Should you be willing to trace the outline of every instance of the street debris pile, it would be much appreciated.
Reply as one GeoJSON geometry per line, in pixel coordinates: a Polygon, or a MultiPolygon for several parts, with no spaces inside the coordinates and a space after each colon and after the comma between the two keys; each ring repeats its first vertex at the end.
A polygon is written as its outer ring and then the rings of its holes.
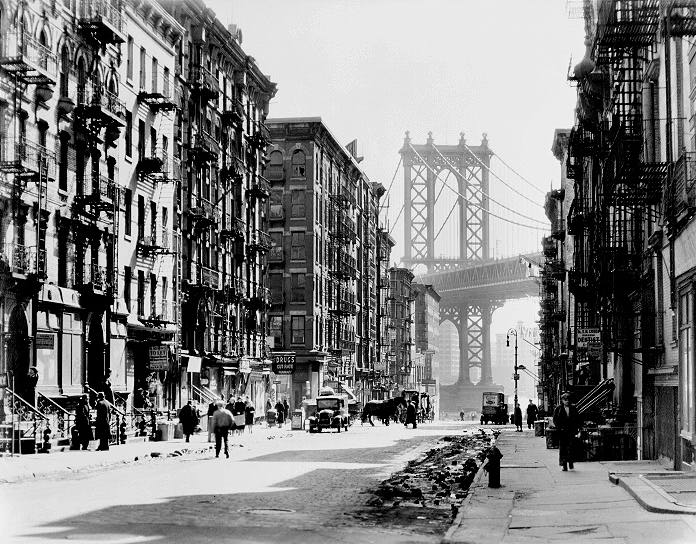
{"type": "Polygon", "coordinates": [[[494,436],[479,429],[457,436],[445,436],[421,458],[409,461],[405,468],[385,480],[375,489],[369,492],[372,496],[366,503],[367,507],[354,514],[364,522],[394,527],[408,526],[410,530],[418,529],[431,534],[445,531],[457,513],[484,458],[494,436]]]}

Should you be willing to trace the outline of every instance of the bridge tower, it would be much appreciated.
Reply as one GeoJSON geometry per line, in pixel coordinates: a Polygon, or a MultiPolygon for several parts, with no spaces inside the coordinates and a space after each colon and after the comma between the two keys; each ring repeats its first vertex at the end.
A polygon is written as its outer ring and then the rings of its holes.
{"type": "MultiPolygon", "coordinates": [[[[457,145],[436,145],[430,132],[425,144],[413,144],[407,131],[401,151],[404,173],[404,244],[405,252],[403,263],[417,274],[431,274],[448,270],[455,270],[490,259],[489,210],[489,169],[492,154],[485,133],[479,146],[467,145],[463,132],[457,145]],[[457,244],[458,255],[435,255],[435,242],[440,224],[448,219],[435,216],[435,203],[441,198],[456,203],[459,229],[457,244]],[[436,181],[449,172],[454,175],[456,186],[452,183],[438,191],[436,181]]],[[[458,332],[459,344],[459,378],[455,384],[440,388],[440,406],[444,411],[481,410],[481,391],[502,391],[502,387],[492,383],[490,336],[491,316],[499,302],[492,300],[450,301],[443,297],[440,308],[441,322],[448,320],[454,324],[458,332]],[[475,384],[470,380],[471,368],[480,368],[480,381],[475,384]]]]}

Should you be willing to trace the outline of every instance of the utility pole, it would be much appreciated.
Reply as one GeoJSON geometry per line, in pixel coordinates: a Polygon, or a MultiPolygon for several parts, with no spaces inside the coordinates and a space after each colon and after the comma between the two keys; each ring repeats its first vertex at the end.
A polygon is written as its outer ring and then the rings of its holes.
{"type": "Polygon", "coordinates": [[[507,334],[506,341],[507,348],[510,346],[510,342],[509,338],[511,334],[515,336],[514,357],[514,373],[513,377],[515,386],[514,391],[514,405],[513,410],[517,407],[518,403],[518,382],[519,378],[518,369],[518,335],[516,329],[510,328],[507,334]]]}

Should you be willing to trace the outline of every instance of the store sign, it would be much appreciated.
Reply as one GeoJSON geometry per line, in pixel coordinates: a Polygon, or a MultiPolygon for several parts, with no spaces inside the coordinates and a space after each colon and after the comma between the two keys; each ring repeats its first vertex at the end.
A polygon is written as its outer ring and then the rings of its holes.
{"type": "Polygon", "coordinates": [[[8,373],[0,373],[0,388],[5,388],[9,387],[9,382],[8,373]]]}
{"type": "Polygon", "coordinates": [[[601,334],[599,328],[577,328],[577,347],[586,347],[591,344],[601,343],[601,334]]]}
{"type": "Polygon", "coordinates": [[[291,374],[293,373],[296,361],[296,354],[293,352],[287,352],[285,353],[274,353],[273,355],[272,372],[278,375],[287,374],[291,374]]]}
{"type": "Polygon", "coordinates": [[[169,350],[167,346],[149,346],[149,367],[150,371],[165,370],[169,370],[169,350]]]}
{"type": "Polygon", "coordinates": [[[43,333],[37,332],[36,337],[36,349],[42,349],[53,350],[55,347],[55,335],[51,333],[43,333]]]}
{"type": "Polygon", "coordinates": [[[603,351],[601,343],[592,343],[587,345],[588,352],[588,356],[599,359],[603,358],[602,357],[603,351]]]}
{"type": "Polygon", "coordinates": [[[242,373],[249,373],[251,372],[251,368],[250,359],[246,358],[241,358],[239,364],[239,371],[242,373]]]}

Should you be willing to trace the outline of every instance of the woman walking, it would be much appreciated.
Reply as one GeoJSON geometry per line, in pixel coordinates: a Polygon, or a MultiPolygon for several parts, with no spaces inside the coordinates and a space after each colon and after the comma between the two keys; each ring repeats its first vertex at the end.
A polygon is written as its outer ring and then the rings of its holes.
{"type": "Polygon", "coordinates": [[[570,403],[570,395],[564,392],[561,396],[561,404],[554,410],[553,420],[559,439],[559,465],[561,465],[563,471],[574,468],[574,461],[575,455],[573,443],[575,436],[578,434],[581,422],[579,413],[575,405],[570,403]]]}
{"type": "Polygon", "coordinates": [[[246,400],[245,411],[245,427],[250,435],[253,433],[253,429],[255,413],[255,409],[253,405],[250,401],[248,396],[246,400]]]}

